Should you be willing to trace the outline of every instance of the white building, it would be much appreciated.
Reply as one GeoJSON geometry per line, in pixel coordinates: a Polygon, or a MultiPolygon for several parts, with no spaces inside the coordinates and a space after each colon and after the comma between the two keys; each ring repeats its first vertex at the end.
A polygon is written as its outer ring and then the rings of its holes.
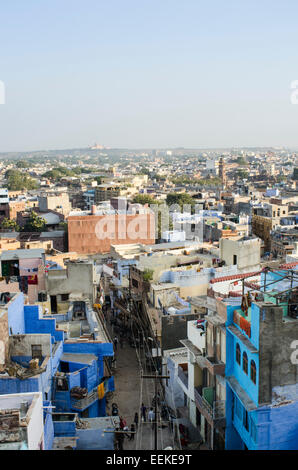
{"type": "Polygon", "coordinates": [[[35,392],[33,393],[22,393],[16,394],[0,395],[0,450],[43,450],[44,446],[43,402],[41,392],[35,392]]]}

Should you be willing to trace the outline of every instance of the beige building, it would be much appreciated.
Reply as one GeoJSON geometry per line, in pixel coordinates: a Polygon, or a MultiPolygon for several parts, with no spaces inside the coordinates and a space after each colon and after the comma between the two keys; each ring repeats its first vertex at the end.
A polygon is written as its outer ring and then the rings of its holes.
{"type": "Polygon", "coordinates": [[[219,243],[220,253],[220,259],[225,261],[226,266],[237,265],[239,272],[246,272],[252,269],[258,270],[260,265],[261,245],[261,240],[258,238],[247,238],[249,239],[244,238],[237,240],[221,238],[219,243]]]}
{"type": "Polygon", "coordinates": [[[69,196],[66,192],[64,193],[49,193],[42,196],[38,196],[38,200],[39,208],[41,212],[46,212],[52,210],[60,213],[67,217],[71,209],[71,204],[69,200],[69,196]]]}

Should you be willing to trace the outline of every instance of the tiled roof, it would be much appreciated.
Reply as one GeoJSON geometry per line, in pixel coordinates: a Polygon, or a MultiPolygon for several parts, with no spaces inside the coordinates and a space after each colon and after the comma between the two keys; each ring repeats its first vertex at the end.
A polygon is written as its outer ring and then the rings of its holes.
{"type": "Polygon", "coordinates": [[[298,265],[298,262],[294,262],[290,263],[287,263],[279,266],[279,268],[288,269],[289,269],[298,265]]]}
{"type": "Polygon", "coordinates": [[[210,284],[213,284],[218,282],[222,282],[230,280],[245,279],[243,278],[251,277],[255,276],[261,273],[263,271],[255,271],[257,272],[253,272],[242,274],[237,274],[228,276],[218,277],[220,278],[215,278],[210,281],[210,284]]]}

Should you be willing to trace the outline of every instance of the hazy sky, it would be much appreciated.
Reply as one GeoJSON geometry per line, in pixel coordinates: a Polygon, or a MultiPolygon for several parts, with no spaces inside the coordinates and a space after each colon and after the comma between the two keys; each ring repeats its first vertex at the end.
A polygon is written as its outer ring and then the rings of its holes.
{"type": "Polygon", "coordinates": [[[0,7],[0,79],[6,85],[6,103],[0,106],[0,152],[45,149],[85,147],[96,142],[112,147],[212,147],[284,145],[298,147],[298,105],[291,104],[291,82],[298,79],[298,0],[79,0],[2,0],[0,7]]]}

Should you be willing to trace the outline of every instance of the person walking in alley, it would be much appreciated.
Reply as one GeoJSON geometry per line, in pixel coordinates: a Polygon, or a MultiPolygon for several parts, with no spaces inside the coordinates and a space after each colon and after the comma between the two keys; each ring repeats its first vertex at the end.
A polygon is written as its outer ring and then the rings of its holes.
{"type": "Polygon", "coordinates": [[[124,435],[130,440],[130,435],[128,434],[129,430],[128,426],[126,424],[123,429],[123,431],[127,431],[128,432],[124,435]]]}
{"type": "Polygon", "coordinates": [[[137,412],[135,414],[134,421],[136,429],[138,428],[139,416],[137,412]]]}
{"type": "Polygon", "coordinates": [[[119,428],[116,428],[115,437],[118,449],[116,450],[123,450],[123,443],[124,437],[124,433],[118,432],[120,431],[119,428]]]}
{"type": "Polygon", "coordinates": [[[148,413],[148,421],[152,423],[152,429],[154,428],[155,412],[154,414],[153,408],[150,408],[149,412],[148,413]]]}
{"type": "Polygon", "coordinates": [[[114,343],[115,351],[117,351],[117,348],[118,340],[117,336],[115,336],[113,341],[114,343]]]}
{"type": "Polygon", "coordinates": [[[120,428],[122,431],[127,424],[125,420],[126,419],[122,419],[124,418],[120,416],[120,428]]]}
{"type": "Polygon", "coordinates": [[[141,412],[143,421],[146,422],[146,405],[145,407],[144,403],[142,403],[141,408],[141,412]]]}
{"type": "Polygon", "coordinates": [[[129,438],[130,442],[132,440],[134,440],[134,436],[135,428],[134,424],[131,424],[131,430],[130,428],[131,433],[129,438]]]}

